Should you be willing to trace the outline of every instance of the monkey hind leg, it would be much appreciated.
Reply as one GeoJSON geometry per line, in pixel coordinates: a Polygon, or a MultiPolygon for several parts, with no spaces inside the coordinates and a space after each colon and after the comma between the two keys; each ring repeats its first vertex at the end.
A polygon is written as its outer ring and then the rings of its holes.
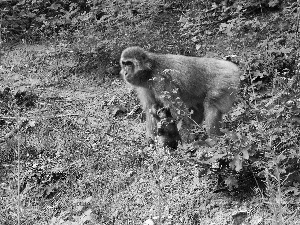
{"type": "Polygon", "coordinates": [[[205,111],[205,121],[207,132],[207,133],[209,136],[216,135],[218,136],[223,134],[222,133],[220,130],[222,117],[222,113],[219,109],[212,105],[207,105],[205,111]]]}

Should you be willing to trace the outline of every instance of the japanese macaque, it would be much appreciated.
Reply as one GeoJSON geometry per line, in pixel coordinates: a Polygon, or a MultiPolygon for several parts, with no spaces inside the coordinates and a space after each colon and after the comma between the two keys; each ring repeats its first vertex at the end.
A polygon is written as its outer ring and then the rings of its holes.
{"type": "Polygon", "coordinates": [[[170,109],[166,107],[161,107],[160,109],[157,104],[152,106],[151,112],[154,118],[156,118],[158,122],[157,123],[157,133],[156,131],[157,137],[157,141],[158,145],[164,147],[168,147],[172,149],[177,149],[179,141],[180,142],[181,142],[181,138],[177,127],[176,122],[172,117],[170,109]]]}
{"type": "Polygon", "coordinates": [[[178,95],[182,101],[191,112],[191,118],[195,123],[200,124],[205,120],[206,130],[208,136],[221,135],[220,130],[222,115],[230,110],[232,106],[239,88],[240,80],[240,70],[236,65],[228,61],[214,58],[195,57],[191,57],[180,55],[151,53],[139,47],[129,47],[122,52],[120,60],[121,70],[121,74],[126,82],[130,84],[135,88],[143,108],[146,114],[146,125],[147,137],[154,139],[156,135],[158,121],[151,112],[151,107],[156,104],[162,107],[167,105],[160,96],[163,88],[162,83],[168,86],[171,82],[177,90],[178,95]],[[165,76],[167,78],[159,82],[153,82],[156,78],[165,76]]]}

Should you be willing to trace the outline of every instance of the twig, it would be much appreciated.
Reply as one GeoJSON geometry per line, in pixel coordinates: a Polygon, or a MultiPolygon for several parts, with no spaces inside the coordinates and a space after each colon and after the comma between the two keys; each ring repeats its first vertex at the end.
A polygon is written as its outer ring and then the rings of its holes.
{"type": "Polygon", "coordinates": [[[299,32],[299,26],[300,20],[299,22],[300,16],[300,0],[297,0],[297,17],[296,24],[297,22],[296,29],[296,37],[298,40],[299,32]]]}
{"type": "MultiPolygon", "coordinates": [[[[21,136],[20,132],[17,136],[17,141],[18,143],[17,148],[18,152],[17,150],[18,156],[18,225],[22,224],[21,223],[20,219],[21,211],[21,202],[20,189],[21,181],[20,176],[21,172],[20,165],[20,158],[21,160],[20,153],[20,134],[21,136]]],[[[14,129],[14,132],[17,133],[18,133],[18,131],[22,128],[22,124],[20,124],[17,129],[14,129]]],[[[18,118],[20,118],[20,116],[18,113],[18,118]]],[[[18,123],[20,120],[21,119],[18,119],[18,123]]]]}

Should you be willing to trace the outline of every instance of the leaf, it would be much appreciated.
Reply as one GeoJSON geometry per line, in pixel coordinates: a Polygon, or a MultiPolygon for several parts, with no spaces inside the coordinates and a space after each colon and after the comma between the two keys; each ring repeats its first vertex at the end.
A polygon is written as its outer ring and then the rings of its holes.
{"type": "Polygon", "coordinates": [[[61,6],[60,4],[53,3],[49,8],[49,9],[58,10],[58,8],[62,7],[61,6]]]}
{"type": "Polygon", "coordinates": [[[244,149],[241,151],[243,155],[243,159],[249,159],[249,154],[247,149],[244,149]]]}
{"type": "Polygon", "coordinates": [[[197,50],[201,49],[202,45],[200,44],[196,44],[196,50],[199,51],[197,50]]]}
{"type": "Polygon", "coordinates": [[[78,212],[82,211],[82,210],[84,206],[80,205],[78,205],[77,207],[76,205],[75,211],[78,212]]]}
{"type": "Polygon", "coordinates": [[[299,196],[300,192],[299,191],[299,187],[290,187],[284,192],[289,193],[291,193],[292,191],[293,196],[299,196]]]}
{"type": "Polygon", "coordinates": [[[200,181],[199,177],[198,176],[194,176],[193,182],[192,186],[194,190],[195,189],[199,187],[200,181]]]}
{"type": "Polygon", "coordinates": [[[269,1],[268,5],[270,6],[268,7],[275,7],[279,4],[279,0],[273,0],[269,1]]]}
{"type": "Polygon", "coordinates": [[[16,4],[19,5],[24,5],[26,2],[26,0],[23,0],[18,3],[16,4]]]}
{"type": "Polygon", "coordinates": [[[87,198],[82,202],[86,203],[88,203],[92,200],[92,196],[91,196],[87,198]]]}
{"type": "Polygon", "coordinates": [[[239,106],[235,108],[231,114],[234,118],[236,118],[244,114],[245,112],[245,110],[243,106],[241,105],[237,105],[239,106]]]}
{"type": "Polygon", "coordinates": [[[229,132],[230,138],[234,141],[238,141],[239,139],[238,135],[236,134],[238,133],[231,131],[233,132],[229,132]]]}
{"type": "Polygon", "coordinates": [[[228,186],[229,190],[232,190],[235,186],[237,189],[238,185],[238,181],[234,176],[230,176],[225,179],[225,184],[228,186]]]}
{"type": "Polygon", "coordinates": [[[142,224],[145,225],[154,225],[154,223],[152,219],[148,219],[142,224]]]}
{"type": "Polygon", "coordinates": [[[217,141],[216,140],[211,138],[207,138],[205,141],[206,144],[210,147],[212,147],[216,145],[217,143],[217,141]]]}
{"type": "Polygon", "coordinates": [[[251,225],[257,225],[262,224],[263,218],[259,215],[253,215],[253,216],[250,222],[251,225]]]}
{"type": "Polygon", "coordinates": [[[198,37],[196,36],[191,39],[194,43],[196,43],[198,42],[198,37]]]}
{"type": "Polygon", "coordinates": [[[178,131],[181,130],[183,121],[182,119],[177,123],[177,127],[178,131]]]}
{"type": "Polygon", "coordinates": [[[90,217],[92,212],[92,211],[93,210],[89,209],[85,211],[84,214],[85,215],[88,217],[90,217]]]}
{"type": "Polygon", "coordinates": [[[239,155],[236,155],[232,161],[230,162],[230,166],[231,168],[236,170],[238,173],[242,168],[242,160],[241,160],[239,155]]]}
{"type": "Polygon", "coordinates": [[[31,127],[35,127],[36,123],[36,121],[32,120],[28,122],[28,126],[31,127]]]}
{"type": "Polygon", "coordinates": [[[185,17],[181,16],[178,22],[181,23],[187,23],[188,21],[188,17],[185,17]]]}
{"type": "Polygon", "coordinates": [[[280,49],[280,52],[286,54],[291,53],[293,49],[294,48],[284,48],[284,47],[280,49]]]}
{"type": "Polygon", "coordinates": [[[222,153],[217,153],[212,156],[214,157],[208,158],[210,159],[204,161],[204,160],[200,162],[205,164],[209,164],[213,165],[217,161],[227,155],[227,153],[221,154],[222,153]]]}
{"type": "Polygon", "coordinates": [[[79,199],[74,199],[73,202],[74,204],[79,203],[83,200],[79,199]]]}

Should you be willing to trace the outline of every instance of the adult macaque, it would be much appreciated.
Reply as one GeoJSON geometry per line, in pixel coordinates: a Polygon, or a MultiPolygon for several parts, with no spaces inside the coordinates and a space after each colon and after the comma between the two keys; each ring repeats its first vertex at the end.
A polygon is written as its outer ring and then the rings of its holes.
{"type": "Polygon", "coordinates": [[[229,111],[232,106],[239,88],[240,78],[240,72],[238,67],[234,64],[228,61],[213,58],[189,57],[180,55],[164,54],[157,54],[146,51],[139,47],[129,47],[122,52],[120,60],[121,70],[121,74],[125,80],[135,88],[146,115],[146,124],[147,136],[154,139],[157,128],[157,120],[151,113],[151,108],[156,104],[164,107],[164,102],[157,90],[160,89],[161,82],[152,82],[159,77],[164,77],[164,73],[168,70],[168,76],[165,82],[171,82],[175,84],[180,98],[191,111],[191,118],[199,125],[205,118],[206,129],[209,136],[220,134],[220,127],[223,114],[229,111]]]}

